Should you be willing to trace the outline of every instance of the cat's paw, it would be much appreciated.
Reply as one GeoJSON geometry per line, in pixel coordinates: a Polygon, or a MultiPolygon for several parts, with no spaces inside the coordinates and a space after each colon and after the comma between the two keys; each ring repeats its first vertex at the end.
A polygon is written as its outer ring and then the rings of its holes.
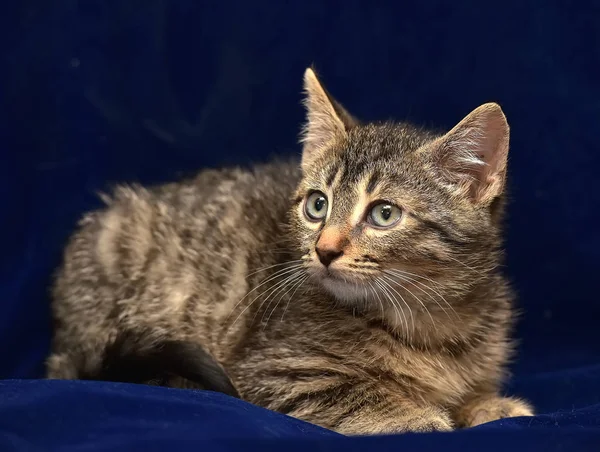
{"type": "Polygon", "coordinates": [[[432,407],[418,410],[414,412],[410,419],[407,420],[406,425],[406,431],[415,432],[453,431],[453,424],[449,416],[443,411],[437,408],[432,407]]]}
{"type": "Polygon", "coordinates": [[[439,432],[444,432],[453,430],[453,423],[448,414],[443,410],[435,406],[427,407],[423,407],[409,406],[397,411],[391,417],[389,412],[381,413],[371,413],[367,416],[351,417],[343,420],[340,424],[335,427],[336,432],[346,435],[361,435],[384,434],[439,432]]]}
{"type": "Polygon", "coordinates": [[[506,398],[495,396],[479,399],[468,406],[464,415],[466,422],[466,427],[471,427],[504,418],[526,416],[533,416],[533,410],[527,403],[521,400],[512,398],[506,398]]]}
{"type": "Polygon", "coordinates": [[[65,354],[52,354],[47,360],[46,364],[47,370],[47,379],[76,379],[78,376],[78,371],[71,357],[65,354]]]}

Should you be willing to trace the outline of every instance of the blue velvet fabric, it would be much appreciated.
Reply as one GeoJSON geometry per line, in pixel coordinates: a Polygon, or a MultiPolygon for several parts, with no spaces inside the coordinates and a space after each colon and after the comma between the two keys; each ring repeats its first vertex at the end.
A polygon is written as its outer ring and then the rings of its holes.
{"type": "Polygon", "coordinates": [[[596,277],[600,269],[599,205],[600,140],[597,133],[600,116],[600,11],[593,1],[494,2],[429,0],[420,2],[312,1],[291,2],[228,0],[214,2],[191,0],[29,0],[3,3],[0,140],[0,378],[13,379],[0,383],[0,449],[157,450],[301,450],[333,448],[395,450],[600,450],[600,342],[596,328],[600,312],[596,277]],[[507,420],[452,434],[406,435],[386,438],[348,439],[220,395],[112,384],[26,380],[41,377],[50,337],[48,286],[65,242],[82,212],[100,205],[94,193],[117,181],[161,182],[210,166],[252,163],[276,154],[299,153],[296,138],[303,115],[300,100],[302,70],[314,62],[331,92],[362,119],[408,119],[421,124],[450,127],[480,103],[500,101],[512,126],[506,270],[518,293],[522,317],[518,327],[519,353],[507,391],[531,399],[539,414],[536,418],[507,420]]]}

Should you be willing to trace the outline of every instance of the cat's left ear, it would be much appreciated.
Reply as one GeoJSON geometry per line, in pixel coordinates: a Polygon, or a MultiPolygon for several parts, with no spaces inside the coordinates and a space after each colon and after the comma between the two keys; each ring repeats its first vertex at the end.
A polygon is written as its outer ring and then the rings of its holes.
{"type": "Polygon", "coordinates": [[[450,184],[459,192],[470,198],[475,205],[488,205],[503,192],[505,183],[507,160],[509,145],[509,127],[505,116],[499,105],[495,103],[486,103],[473,111],[451,130],[433,143],[433,152],[434,164],[450,184]]]}
{"type": "Polygon", "coordinates": [[[327,91],[321,83],[312,68],[308,68],[304,75],[305,105],[307,113],[307,119],[301,137],[303,145],[302,166],[306,167],[310,163],[337,138],[343,138],[350,129],[358,123],[327,91]]]}

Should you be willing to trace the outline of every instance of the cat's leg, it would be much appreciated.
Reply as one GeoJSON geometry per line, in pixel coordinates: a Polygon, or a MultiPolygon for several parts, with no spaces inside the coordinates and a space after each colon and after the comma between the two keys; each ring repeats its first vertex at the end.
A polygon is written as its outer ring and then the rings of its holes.
{"type": "Polygon", "coordinates": [[[53,341],[51,354],[46,361],[46,378],[51,379],[85,379],[94,374],[101,368],[104,352],[108,343],[108,336],[100,335],[92,340],[85,340],[85,338],[80,338],[81,342],[77,342],[71,338],[65,339],[64,331],[58,330],[53,341]]]}
{"type": "Polygon", "coordinates": [[[52,353],[46,361],[46,377],[49,379],[77,379],[79,375],[78,366],[72,356],[67,353],[52,353]]]}
{"type": "Polygon", "coordinates": [[[449,415],[442,409],[433,405],[422,407],[407,402],[379,410],[374,406],[372,411],[368,409],[347,417],[338,424],[335,429],[339,433],[351,435],[380,434],[414,432],[453,431],[453,425],[449,415]]]}
{"type": "Polygon", "coordinates": [[[455,418],[457,425],[464,427],[471,427],[503,418],[525,416],[533,416],[533,408],[526,402],[516,398],[504,397],[494,394],[484,394],[471,399],[457,411],[455,418]]]}
{"type": "Polygon", "coordinates": [[[102,363],[102,354],[101,350],[89,348],[85,352],[81,350],[65,352],[55,351],[46,359],[46,378],[51,379],[87,379],[97,373],[102,363]]]}

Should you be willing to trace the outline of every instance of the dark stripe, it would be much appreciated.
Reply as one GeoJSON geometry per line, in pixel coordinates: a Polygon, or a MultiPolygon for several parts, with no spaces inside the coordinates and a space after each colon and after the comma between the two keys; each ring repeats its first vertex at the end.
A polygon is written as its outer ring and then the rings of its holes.
{"type": "Polygon", "coordinates": [[[381,175],[378,171],[374,171],[371,175],[368,183],[366,189],[367,194],[371,194],[374,190],[378,183],[379,183],[381,175]]]}
{"type": "Polygon", "coordinates": [[[303,402],[314,401],[318,401],[320,406],[325,407],[330,407],[337,406],[341,399],[345,398],[354,389],[354,385],[349,382],[340,382],[329,387],[314,391],[301,393],[292,398],[287,400],[277,407],[277,411],[284,414],[288,414],[302,406],[303,402]]]}
{"type": "Polygon", "coordinates": [[[397,407],[393,400],[379,398],[380,394],[374,384],[366,383],[353,383],[350,388],[344,395],[343,403],[338,402],[335,406],[335,410],[331,419],[334,428],[339,426],[341,423],[349,418],[356,417],[361,411],[366,410],[369,412],[376,411],[380,414],[389,413],[397,407]]]}
{"type": "Polygon", "coordinates": [[[478,346],[483,340],[482,334],[476,334],[468,337],[467,339],[456,342],[446,341],[440,346],[440,352],[450,356],[453,358],[457,358],[465,354],[470,352],[478,346]]]}
{"type": "MultiPolygon", "coordinates": [[[[194,293],[184,301],[183,312],[182,319],[181,320],[183,329],[193,335],[194,325],[194,313],[195,309],[199,302],[199,295],[196,293],[194,293]]],[[[207,319],[211,318],[211,316],[207,316],[207,319]]]]}
{"type": "Polygon", "coordinates": [[[341,179],[348,188],[351,188],[353,184],[357,183],[361,178],[362,175],[365,168],[363,164],[348,164],[344,165],[341,179]]]}
{"type": "MultiPolygon", "coordinates": [[[[382,330],[390,335],[392,340],[396,341],[409,348],[423,352],[439,353],[456,358],[464,354],[473,350],[477,345],[483,341],[483,334],[474,334],[463,340],[455,341],[447,340],[437,344],[432,344],[416,343],[409,341],[402,337],[384,322],[378,319],[372,319],[367,322],[367,327],[382,330]]],[[[409,385],[417,383],[412,377],[405,375],[391,375],[390,379],[397,381],[399,380],[403,383],[409,385]]],[[[379,378],[383,377],[379,374],[379,378]]]]}
{"type": "Polygon", "coordinates": [[[329,186],[331,186],[339,170],[339,165],[335,165],[331,170],[326,181],[326,185],[329,186]]]}
{"type": "Polygon", "coordinates": [[[281,378],[285,378],[290,381],[304,381],[314,379],[319,379],[337,377],[341,377],[345,374],[337,372],[327,371],[320,368],[312,369],[300,369],[300,370],[285,368],[279,369],[269,369],[268,371],[256,373],[259,377],[268,379],[272,377],[281,378]]]}
{"type": "Polygon", "coordinates": [[[371,256],[369,255],[363,255],[362,258],[363,259],[368,262],[375,263],[379,263],[379,261],[371,256]]]}
{"type": "Polygon", "coordinates": [[[382,319],[375,318],[367,320],[367,328],[372,329],[378,329],[383,331],[387,333],[393,341],[399,342],[405,346],[410,347],[411,345],[409,342],[405,341],[403,337],[402,337],[391,327],[382,319]]]}
{"type": "MultiPolygon", "coordinates": [[[[331,418],[333,426],[337,427],[346,419],[354,417],[366,406],[367,410],[372,407],[364,402],[369,398],[363,396],[373,389],[371,388],[358,388],[356,384],[353,384],[345,393],[345,404],[337,404],[335,411],[335,418],[331,418]]],[[[334,400],[334,405],[338,400],[334,400]]]]}
{"type": "Polygon", "coordinates": [[[470,242],[466,240],[462,240],[456,237],[442,225],[433,221],[425,219],[417,215],[413,214],[414,217],[424,226],[436,232],[443,241],[451,245],[460,247],[461,246],[466,246],[470,244],[470,242]]]}

